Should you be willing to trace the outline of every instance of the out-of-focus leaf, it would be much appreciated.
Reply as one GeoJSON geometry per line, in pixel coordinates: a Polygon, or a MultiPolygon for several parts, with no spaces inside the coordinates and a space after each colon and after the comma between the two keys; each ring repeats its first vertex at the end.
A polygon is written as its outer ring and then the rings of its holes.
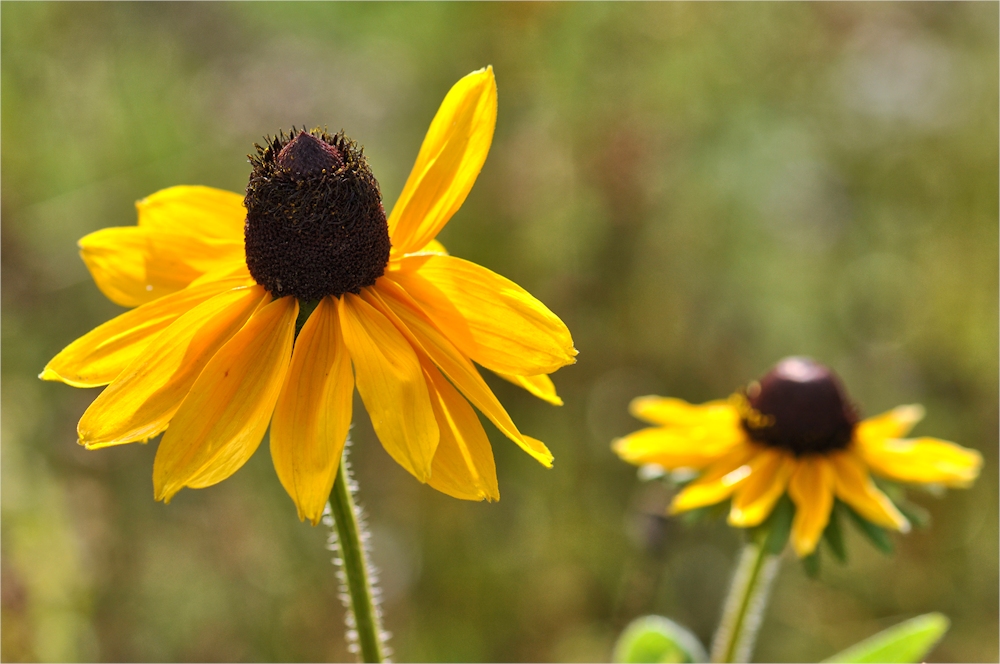
{"type": "Polygon", "coordinates": [[[949,619],[941,613],[929,613],[911,619],[887,629],[825,660],[828,663],[864,663],[873,662],[896,663],[914,663],[921,662],[946,632],[950,625],[949,619]]]}
{"type": "Polygon", "coordinates": [[[667,663],[706,662],[708,657],[700,641],[685,628],[662,616],[651,615],[638,618],[629,624],[623,632],[614,648],[613,661],[621,663],[667,663]]]}

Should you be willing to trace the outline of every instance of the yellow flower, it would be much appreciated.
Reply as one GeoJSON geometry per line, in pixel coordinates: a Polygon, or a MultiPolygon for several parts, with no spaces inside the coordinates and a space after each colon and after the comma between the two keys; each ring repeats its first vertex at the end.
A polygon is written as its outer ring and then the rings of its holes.
{"type": "Polygon", "coordinates": [[[80,240],[81,254],[101,291],[118,304],[134,308],[71,343],[46,366],[40,377],[80,387],[108,386],[83,414],[78,427],[79,441],[89,449],[146,440],[164,432],[153,466],[154,497],[168,502],[182,487],[203,488],[229,477],[253,455],[270,423],[271,454],[278,475],[302,517],[318,523],[335,477],[352,417],[352,393],[356,385],[380,440],[390,456],[422,482],[452,496],[469,500],[499,499],[492,449],[470,401],[507,436],[548,467],[553,457],[544,444],[521,433],[482,378],[473,361],[552,403],[561,403],[547,374],[576,360],[571,335],[560,319],[519,286],[479,265],[449,255],[434,238],[463,203],[486,159],[495,127],[497,94],[491,67],[465,76],[448,93],[429,128],[412,171],[392,212],[386,219],[378,187],[361,152],[348,138],[315,130],[271,139],[257,154],[246,196],[199,186],[173,186],[138,202],[138,226],[98,230],[80,240]]]}
{"type": "Polygon", "coordinates": [[[905,532],[910,528],[907,520],[872,480],[871,473],[899,482],[968,487],[978,475],[983,460],[978,452],[934,438],[905,439],[905,435],[924,415],[920,405],[905,405],[860,422],[837,377],[827,368],[805,358],[784,359],[762,379],[731,398],[695,406],[678,399],[650,396],[635,398],[630,405],[632,415],[655,425],[614,441],[613,449],[623,460],[637,465],[654,464],[667,469],[691,469],[699,476],[676,495],[669,509],[674,514],[731,500],[728,524],[745,528],[762,524],[786,490],[796,508],[790,540],[799,557],[811,554],[828,524],[835,497],[847,505],[860,517],[876,525],[905,532]]]}

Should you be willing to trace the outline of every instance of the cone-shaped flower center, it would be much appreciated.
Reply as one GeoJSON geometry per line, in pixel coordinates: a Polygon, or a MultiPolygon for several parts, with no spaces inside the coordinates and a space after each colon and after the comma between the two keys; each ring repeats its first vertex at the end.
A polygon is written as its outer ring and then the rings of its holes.
{"type": "Polygon", "coordinates": [[[791,357],[781,361],[757,383],[752,384],[747,390],[746,395],[753,412],[743,418],[743,426],[752,439],[765,444],[786,449],[797,455],[825,452],[847,447],[858,419],[856,412],[849,402],[840,380],[830,369],[807,358],[791,357]]]}
{"type": "Polygon", "coordinates": [[[362,287],[373,285],[383,273],[389,257],[390,247],[387,222],[378,185],[360,149],[341,133],[331,136],[320,129],[268,139],[265,147],[257,146],[257,155],[250,158],[253,166],[245,200],[247,215],[245,230],[246,261],[252,277],[275,297],[291,295],[303,301],[317,300],[327,295],[339,296],[346,292],[358,293],[362,287]]]}

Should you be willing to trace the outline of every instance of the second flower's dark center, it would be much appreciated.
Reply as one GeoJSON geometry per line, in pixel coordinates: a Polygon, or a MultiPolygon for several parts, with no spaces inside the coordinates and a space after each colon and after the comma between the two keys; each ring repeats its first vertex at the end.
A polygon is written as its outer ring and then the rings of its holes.
{"type": "Polygon", "coordinates": [[[246,261],[251,275],[275,297],[290,295],[307,302],[329,295],[339,296],[347,292],[359,293],[362,287],[373,285],[383,273],[389,257],[390,247],[387,222],[378,185],[361,150],[341,132],[332,137],[324,131],[315,129],[267,139],[265,147],[257,146],[257,156],[250,156],[253,167],[247,188],[245,238],[246,261]]]}
{"type": "Polygon", "coordinates": [[[784,359],[759,381],[746,389],[746,396],[750,408],[743,418],[742,425],[753,440],[771,446],[787,449],[798,456],[847,448],[859,417],[849,401],[838,378],[829,368],[805,358],[792,357],[784,359]]]}

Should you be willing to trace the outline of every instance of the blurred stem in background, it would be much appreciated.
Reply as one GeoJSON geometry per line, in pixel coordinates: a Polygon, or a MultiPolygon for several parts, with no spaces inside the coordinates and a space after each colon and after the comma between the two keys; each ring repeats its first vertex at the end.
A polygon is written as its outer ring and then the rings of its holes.
{"type": "Polygon", "coordinates": [[[710,656],[712,662],[749,662],[763,618],[772,585],[779,569],[780,553],[773,552],[768,531],[762,528],[744,547],[725,602],[722,618],[713,640],[710,656]]]}
{"type": "Polygon", "coordinates": [[[330,511],[333,523],[327,524],[335,528],[334,534],[339,557],[334,560],[339,565],[338,576],[349,596],[343,598],[348,611],[346,620],[348,629],[347,640],[352,651],[356,651],[362,662],[382,662],[386,653],[385,640],[387,636],[382,629],[380,611],[376,602],[375,576],[367,557],[366,544],[368,538],[360,511],[353,498],[358,486],[350,476],[347,459],[348,439],[329,501],[330,511]]]}

